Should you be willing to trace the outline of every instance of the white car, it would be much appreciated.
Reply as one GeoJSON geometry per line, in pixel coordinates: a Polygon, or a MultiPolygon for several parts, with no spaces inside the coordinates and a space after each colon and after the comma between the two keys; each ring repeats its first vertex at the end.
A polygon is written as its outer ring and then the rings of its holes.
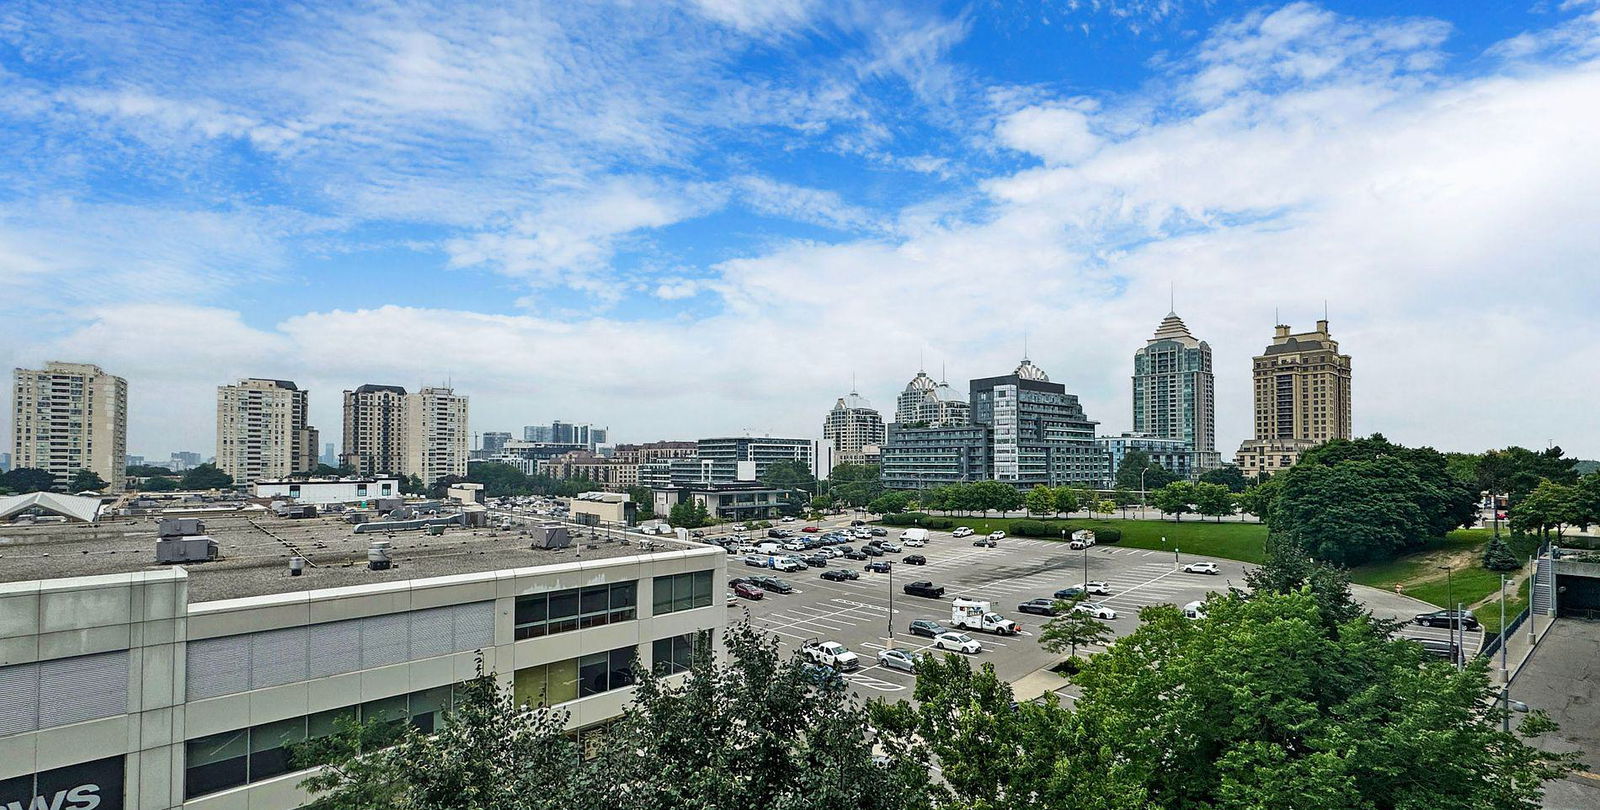
{"type": "Polygon", "coordinates": [[[1100,603],[1090,602],[1081,602],[1073,606],[1074,612],[1085,613],[1090,615],[1097,619],[1109,620],[1113,620],[1117,618],[1116,612],[1100,603]]]}
{"type": "Polygon", "coordinates": [[[895,669],[914,674],[917,668],[918,657],[907,651],[895,649],[888,649],[878,652],[877,657],[878,665],[889,669],[895,669]]]}
{"type": "Polygon", "coordinates": [[[1191,601],[1183,606],[1182,611],[1186,619],[1197,620],[1205,618],[1204,605],[1203,601],[1191,601]]]}
{"type": "Polygon", "coordinates": [[[956,651],[971,654],[978,654],[983,648],[978,641],[963,633],[955,632],[944,632],[935,636],[933,646],[938,649],[956,651]]]}
{"type": "Polygon", "coordinates": [[[966,526],[961,526],[952,531],[952,537],[959,538],[970,536],[974,534],[974,530],[966,526]]]}
{"type": "Polygon", "coordinates": [[[739,532],[747,531],[747,525],[740,523],[733,525],[729,527],[732,531],[739,532]]]}
{"type": "Polygon", "coordinates": [[[1089,594],[1100,595],[1110,595],[1109,584],[1103,581],[1089,581],[1083,587],[1084,591],[1089,594]]]}
{"type": "Polygon", "coordinates": [[[1196,562],[1185,565],[1182,570],[1186,573],[1194,573],[1215,575],[1220,574],[1220,570],[1216,563],[1210,562],[1196,562]]]}
{"type": "Polygon", "coordinates": [[[792,516],[786,516],[781,519],[781,522],[788,523],[796,521],[796,518],[792,516]]]}
{"type": "Polygon", "coordinates": [[[988,539],[993,540],[1000,540],[1006,538],[1006,532],[1002,530],[997,530],[988,534],[988,539]]]}
{"type": "Polygon", "coordinates": [[[1095,545],[1095,539],[1074,539],[1069,542],[1069,550],[1082,550],[1095,545]]]}
{"type": "Polygon", "coordinates": [[[925,540],[913,539],[909,539],[904,542],[904,546],[908,547],[917,548],[925,547],[927,544],[925,540]]]}
{"type": "Polygon", "coordinates": [[[806,549],[806,545],[797,541],[791,541],[781,545],[781,549],[789,551],[802,551],[806,549]]]}
{"type": "Polygon", "coordinates": [[[881,541],[877,543],[879,548],[886,552],[893,553],[900,553],[903,549],[899,544],[888,541],[881,541]]]}

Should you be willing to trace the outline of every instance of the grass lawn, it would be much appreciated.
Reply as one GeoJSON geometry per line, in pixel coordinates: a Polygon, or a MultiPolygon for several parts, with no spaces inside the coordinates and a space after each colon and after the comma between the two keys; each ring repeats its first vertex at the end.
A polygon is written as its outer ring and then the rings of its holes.
{"type": "MultiPolygon", "coordinates": [[[[1498,634],[1500,627],[1500,612],[1498,594],[1495,598],[1474,611],[1481,623],[1486,637],[1498,634]]],[[[1505,619],[1509,623],[1528,606],[1530,585],[1531,579],[1524,579],[1515,592],[1508,594],[1505,609],[1505,619]]]]}
{"type": "MultiPolygon", "coordinates": [[[[1061,539],[1061,530],[1115,528],[1121,530],[1122,538],[1115,546],[1171,551],[1175,548],[1183,552],[1255,563],[1262,563],[1266,528],[1258,523],[1202,522],[1197,519],[1181,521],[1125,520],[1052,519],[1039,521],[1051,527],[1052,539],[1061,539]]],[[[956,525],[967,525],[982,535],[998,529],[1009,532],[1013,522],[1022,518],[1002,519],[954,518],[956,525]]]]}

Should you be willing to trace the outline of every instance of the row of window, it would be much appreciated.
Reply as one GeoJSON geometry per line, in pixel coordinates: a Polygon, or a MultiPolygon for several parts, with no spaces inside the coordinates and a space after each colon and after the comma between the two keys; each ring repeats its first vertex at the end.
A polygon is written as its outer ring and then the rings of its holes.
{"type": "Polygon", "coordinates": [[[398,730],[406,722],[425,732],[432,732],[452,705],[454,691],[450,685],[435,688],[188,740],[185,746],[185,797],[189,799],[281,775],[302,768],[304,763],[294,761],[297,748],[309,741],[331,736],[339,731],[339,718],[362,723],[381,722],[398,730]]]}
{"type": "Polygon", "coordinates": [[[637,581],[628,581],[521,596],[516,599],[514,621],[514,638],[520,640],[637,619],[637,581]]]}
{"type": "Polygon", "coordinates": [[[513,680],[513,696],[518,704],[551,706],[632,685],[634,681],[632,667],[636,649],[630,646],[517,670],[513,680]]]}
{"type": "Polygon", "coordinates": [[[712,602],[712,593],[713,571],[706,570],[674,575],[656,577],[653,581],[653,615],[660,615],[685,610],[710,606],[712,602]]]}

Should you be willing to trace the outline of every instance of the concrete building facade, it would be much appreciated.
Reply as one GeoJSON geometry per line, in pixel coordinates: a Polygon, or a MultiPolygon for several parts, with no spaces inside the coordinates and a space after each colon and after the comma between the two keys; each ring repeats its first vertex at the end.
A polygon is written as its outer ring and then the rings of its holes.
{"type": "Polygon", "coordinates": [[[1352,361],[1350,355],[1340,353],[1338,343],[1331,338],[1327,320],[1318,320],[1314,331],[1294,334],[1288,325],[1277,325],[1272,343],[1253,360],[1254,438],[1243,442],[1234,460],[1247,477],[1294,466],[1303,451],[1334,438],[1348,439],[1352,436],[1351,401],[1352,361]]]}
{"type": "Polygon", "coordinates": [[[308,395],[291,381],[255,378],[248,378],[231,385],[219,386],[217,392],[216,453],[217,469],[233,477],[235,485],[248,485],[259,479],[279,478],[311,470],[317,463],[318,430],[308,424],[308,395]]]}
{"type": "Polygon", "coordinates": [[[1103,478],[1104,457],[1095,444],[1095,422],[1088,419],[1076,396],[1067,393],[1063,385],[1051,382],[1045,372],[1025,358],[1011,375],[971,380],[971,420],[991,428],[991,464],[994,479],[1029,489],[1035,485],[1096,484],[1103,478]]]}
{"type": "Polygon", "coordinates": [[[1195,475],[1220,465],[1220,457],[1215,444],[1214,385],[1211,346],[1192,335],[1182,320],[1170,311],[1147,343],[1135,352],[1132,382],[1133,433],[1187,442],[1194,456],[1182,464],[1195,475]]]}
{"type": "Polygon", "coordinates": [[[970,483],[994,478],[990,453],[991,429],[984,425],[960,425],[940,427],[906,427],[897,422],[887,426],[885,443],[882,447],[880,479],[885,488],[891,490],[916,490],[951,484],[970,483]]]}
{"type": "MultiPolygon", "coordinates": [[[[492,554],[443,553],[404,539],[394,541],[395,566],[385,570],[333,564],[366,546],[336,539],[300,577],[285,576],[281,545],[238,520],[217,537],[229,555],[204,565],[161,567],[132,560],[69,554],[0,572],[0,807],[117,810],[289,810],[310,799],[298,786],[308,773],[290,763],[294,745],[332,733],[338,719],[389,720],[432,732],[452,705],[455,686],[475,676],[477,659],[519,699],[555,705],[570,713],[568,728],[580,735],[617,717],[632,697],[632,662],[669,674],[683,671],[703,631],[717,643],[726,620],[724,554],[718,549],[658,539],[648,547],[602,544],[585,550],[493,547],[492,554]]],[[[21,539],[75,550],[93,534],[69,535],[21,539]]],[[[461,531],[452,544],[480,542],[461,531]]]]}
{"type": "Polygon", "coordinates": [[[881,416],[864,397],[853,391],[846,396],[840,397],[824,419],[822,435],[824,442],[831,446],[832,464],[863,464],[876,461],[885,438],[885,427],[881,416]]]}
{"type": "Polygon", "coordinates": [[[1138,451],[1145,453],[1150,459],[1181,478],[1193,480],[1201,471],[1192,467],[1196,454],[1191,450],[1188,442],[1182,439],[1155,436],[1136,432],[1125,432],[1117,436],[1103,436],[1096,439],[1096,444],[1106,456],[1105,474],[1098,486],[1102,489],[1114,489],[1116,473],[1128,452],[1138,451]]]}
{"type": "Polygon", "coordinates": [[[404,408],[407,391],[399,386],[366,384],[343,393],[343,438],[341,463],[350,467],[354,474],[365,477],[400,473],[405,463],[404,442],[406,427],[404,408]]]}
{"type": "Polygon", "coordinates": [[[50,361],[41,369],[14,369],[12,448],[12,467],[44,469],[64,488],[80,468],[90,470],[108,483],[108,490],[121,493],[126,483],[124,460],[126,453],[128,393],[126,381],[93,365],[50,361]]]}
{"type": "MultiPolygon", "coordinates": [[[[707,471],[702,480],[712,483],[760,480],[773,463],[781,461],[797,461],[803,464],[818,478],[826,476],[828,470],[819,470],[817,441],[809,438],[743,437],[725,437],[701,439],[697,442],[696,465],[707,471]]],[[[674,470],[678,470],[679,462],[674,461],[674,470]]]]}

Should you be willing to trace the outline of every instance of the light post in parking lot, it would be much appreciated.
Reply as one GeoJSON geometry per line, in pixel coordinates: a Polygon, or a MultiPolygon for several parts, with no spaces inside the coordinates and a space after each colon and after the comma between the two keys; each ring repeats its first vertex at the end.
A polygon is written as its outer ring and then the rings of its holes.
{"type": "Polygon", "coordinates": [[[888,571],[889,575],[889,605],[886,631],[887,632],[885,650],[893,649],[893,627],[894,619],[893,602],[894,598],[893,583],[893,567],[891,564],[888,571]]]}
{"type": "Polygon", "coordinates": [[[1500,674],[1502,684],[1508,683],[1508,671],[1507,662],[1505,606],[1507,578],[1503,573],[1500,578],[1500,606],[1499,643],[1501,659],[1500,674]]]}
{"type": "Polygon", "coordinates": [[[1453,598],[1453,566],[1435,566],[1440,570],[1447,571],[1447,604],[1446,608],[1447,628],[1450,633],[1450,642],[1456,646],[1452,653],[1452,659],[1458,670],[1462,668],[1462,655],[1464,644],[1464,633],[1462,639],[1462,643],[1457,646],[1457,626],[1462,624],[1459,610],[1452,616],[1449,606],[1455,604],[1453,598]]]}

